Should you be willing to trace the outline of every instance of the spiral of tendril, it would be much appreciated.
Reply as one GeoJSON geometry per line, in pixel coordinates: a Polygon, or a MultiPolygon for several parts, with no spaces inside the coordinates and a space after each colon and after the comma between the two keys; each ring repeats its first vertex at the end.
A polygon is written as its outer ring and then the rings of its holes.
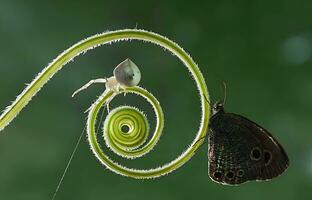
{"type": "MultiPolygon", "coordinates": [[[[145,115],[140,111],[136,108],[128,106],[121,106],[116,108],[110,112],[107,116],[105,120],[103,131],[104,137],[106,144],[112,151],[119,155],[123,157],[130,158],[135,158],[140,157],[144,155],[154,148],[156,144],[161,136],[164,125],[164,120],[163,112],[156,98],[141,87],[133,87],[131,88],[127,88],[127,92],[134,93],[145,98],[152,106],[156,115],[156,119],[157,121],[155,130],[149,142],[143,145],[148,137],[150,127],[145,115]],[[121,128],[128,127],[128,131],[125,131],[121,128]]],[[[95,124],[95,118],[91,117],[97,115],[99,110],[110,96],[114,93],[110,92],[104,92],[102,96],[100,96],[98,100],[92,107],[89,114],[90,118],[89,124],[95,124]]],[[[89,139],[91,144],[99,147],[99,144],[97,143],[94,127],[90,131],[90,135],[89,139]]]]}
{"type": "Polygon", "coordinates": [[[105,90],[101,96],[93,103],[89,111],[87,125],[88,140],[90,144],[91,149],[100,162],[112,171],[118,174],[138,179],[149,178],[155,178],[169,173],[177,169],[187,162],[196,151],[203,141],[201,140],[207,133],[210,111],[209,103],[205,99],[209,97],[205,81],[198,67],[192,59],[179,45],[160,35],[143,30],[131,29],[122,30],[107,32],[92,36],[79,42],[68,49],[61,54],[42,71],[25,89],[7,109],[0,115],[0,131],[2,131],[20,112],[48,81],[57,72],[70,61],[75,57],[89,50],[102,45],[120,41],[135,40],[142,40],[156,44],[168,50],[180,59],[190,72],[197,86],[200,95],[201,109],[201,123],[192,144],[179,156],[171,162],[152,169],[131,169],[115,162],[108,157],[101,149],[96,136],[95,125],[100,108],[117,95],[124,93],[134,93],[146,99],[152,106],[156,116],[156,127],[153,134],[147,142],[147,140],[150,129],[148,122],[144,114],[136,108],[128,106],[123,106],[113,109],[106,117],[103,127],[103,135],[105,142],[110,149],[117,154],[123,157],[133,159],[144,155],[152,150],[157,143],[162,133],[164,124],[164,117],[162,109],[157,99],[150,93],[146,90],[138,86],[124,88],[119,94],[111,90],[105,90]]]}
{"type": "Polygon", "coordinates": [[[146,140],[148,136],[149,129],[149,125],[147,120],[143,113],[137,109],[133,107],[126,106],[122,106],[117,108],[110,112],[105,121],[104,130],[104,138],[106,145],[110,147],[116,154],[129,158],[137,157],[142,156],[131,150],[136,149],[142,145],[146,140]]]}

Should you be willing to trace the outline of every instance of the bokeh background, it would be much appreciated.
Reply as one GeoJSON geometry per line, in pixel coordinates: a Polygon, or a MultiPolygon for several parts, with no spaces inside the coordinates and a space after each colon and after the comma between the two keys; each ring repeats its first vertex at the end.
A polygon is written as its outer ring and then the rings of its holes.
{"type": "MultiPolygon", "coordinates": [[[[252,182],[236,187],[222,186],[211,181],[207,174],[207,144],[203,145],[192,159],[181,168],[167,176],[152,180],[135,180],[116,175],[103,167],[92,154],[85,138],[81,143],[56,198],[81,200],[86,199],[138,199],[161,200],[174,199],[254,199],[312,199],[312,123],[312,2],[308,0],[297,1],[287,0],[265,1],[158,1],[81,1],[77,0],[33,1],[0,0],[0,108],[4,109],[43,68],[60,53],[73,44],[86,37],[103,31],[137,27],[157,32],[174,40],[190,53],[198,64],[206,80],[213,102],[223,97],[220,87],[221,81],[226,81],[228,88],[226,110],[241,114],[257,122],[268,129],[283,145],[289,154],[291,165],[287,172],[280,177],[268,182],[252,182]]],[[[70,98],[72,92],[91,79],[110,76],[114,67],[129,56],[141,69],[143,75],[141,85],[153,93],[160,101],[165,113],[166,119],[164,134],[155,149],[145,157],[134,161],[123,160],[106,150],[111,157],[130,167],[145,168],[161,165],[177,157],[193,140],[199,125],[200,111],[199,99],[194,82],[183,65],[169,53],[160,48],[150,44],[135,41],[128,43],[120,43],[101,47],[89,52],[70,63],[50,81],[13,122],[0,135],[0,200],[30,199],[34,200],[51,199],[66,163],[84,126],[86,116],[83,112],[105,88],[100,85],[94,86],[81,94],[74,99],[70,98]]],[[[116,98],[112,103],[112,107],[125,104],[134,105],[145,111],[152,125],[156,122],[148,104],[138,97],[129,95],[116,98]]]]}

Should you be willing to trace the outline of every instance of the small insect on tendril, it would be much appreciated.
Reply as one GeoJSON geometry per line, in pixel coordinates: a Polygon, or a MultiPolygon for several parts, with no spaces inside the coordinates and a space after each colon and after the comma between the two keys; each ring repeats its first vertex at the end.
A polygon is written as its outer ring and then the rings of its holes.
{"type": "MultiPolygon", "coordinates": [[[[137,65],[128,58],[122,62],[115,68],[113,72],[114,76],[112,76],[108,78],[102,78],[91,80],[86,84],[77,90],[72,94],[72,98],[73,97],[80,92],[86,89],[90,86],[95,83],[105,83],[106,89],[108,91],[113,91],[114,95],[109,98],[106,102],[108,113],[109,111],[109,104],[112,99],[119,93],[121,89],[124,89],[128,87],[133,87],[139,84],[139,83],[141,79],[141,73],[137,65]]],[[[85,111],[88,112],[90,108],[85,111]]]]}

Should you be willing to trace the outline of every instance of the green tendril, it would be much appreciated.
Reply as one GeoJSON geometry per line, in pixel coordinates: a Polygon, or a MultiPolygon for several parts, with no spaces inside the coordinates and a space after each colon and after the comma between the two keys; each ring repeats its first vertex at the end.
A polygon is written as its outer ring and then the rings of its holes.
{"type": "MultiPolygon", "coordinates": [[[[198,67],[189,55],[178,45],[172,41],[160,35],[148,31],[133,29],[125,29],[121,30],[108,32],[92,36],[79,42],[68,49],[61,54],[43,70],[39,74],[25,89],[7,109],[0,115],[0,132],[9,124],[49,80],[57,72],[66,64],[77,56],[89,50],[102,45],[120,41],[139,40],[150,42],[158,45],[168,50],[180,59],[190,72],[194,79],[200,95],[201,108],[201,123],[192,144],[177,158],[171,162],[152,169],[132,169],[122,166],[115,162],[105,155],[101,149],[96,137],[95,127],[97,115],[101,107],[114,98],[117,94],[110,90],[105,91],[90,108],[87,125],[88,138],[92,151],[102,164],[116,173],[126,176],[139,179],[146,178],[155,178],[169,173],[177,169],[188,161],[202,143],[202,139],[207,133],[210,111],[209,103],[205,99],[209,97],[205,81],[198,67]]],[[[164,118],[162,110],[159,103],[155,97],[144,89],[137,86],[135,87],[127,87],[120,93],[129,92],[139,95],[147,100],[152,106],[155,112],[157,120],[155,131],[149,141],[146,141],[150,130],[148,122],[145,116],[142,112],[135,108],[127,106],[123,106],[116,108],[109,113],[104,123],[103,134],[105,142],[110,149],[117,154],[126,158],[133,159],[144,155],[153,149],[161,136],[164,124],[164,118]]]]}
{"type": "MultiPolygon", "coordinates": [[[[118,107],[111,111],[106,117],[103,130],[104,130],[104,139],[108,147],[114,152],[122,157],[131,158],[141,157],[153,149],[161,136],[164,125],[164,117],[163,112],[159,103],[155,97],[141,87],[133,87],[125,89],[129,93],[133,93],[143,97],[151,104],[156,115],[156,119],[157,121],[155,130],[151,139],[146,145],[142,146],[145,142],[148,136],[150,127],[148,122],[144,114],[136,108],[125,106],[118,107]],[[126,133],[122,131],[122,126],[129,126],[129,131],[126,133]]],[[[113,92],[104,92],[92,106],[89,113],[88,128],[88,136],[92,149],[100,149],[95,134],[95,121],[99,110],[113,94],[113,92]]],[[[109,166],[105,159],[104,159],[98,155],[104,155],[103,151],[96,151],[94,152],[103,163],[107,166],[109,166]]]]}

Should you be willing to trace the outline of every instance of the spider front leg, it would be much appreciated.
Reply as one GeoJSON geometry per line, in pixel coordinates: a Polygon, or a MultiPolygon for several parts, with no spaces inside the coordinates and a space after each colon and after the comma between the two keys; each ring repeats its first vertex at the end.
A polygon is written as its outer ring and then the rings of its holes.
{"type": "MultiPolygon", "coordinates": [[[[114,76],[113,76],[109,78],[102,78],[91,80],[86,84],[74,92],[72,96],[73,97],[77,94],[83,90],[87,89],[90,86],[95,83],[105,83],[106,90],[108,91],[110,90],[114,92],[113,96],[111,96],[108,100],[107,98],[106,104],[105,102],[108,112],[110,111],[109,106],[110,101],[116,96],[116,94],[120,93],[120,91],[122,88],[121,86],[114,76]]],[[[89,108],[84,112],[87,112],[91,109],[89,108]]]]}
{"type": "Polygon", "coordinates": [[[106,83],[107,81],[107,79],[106,78],[102,79],[104,78],[98,78],[100,79],[95,79],[90,81],[86,84],[77,90],[72,94],[72,98],[73,97],[77,94],[83,90],[87,89],[88,87],[95,83],[106,83]]]}

